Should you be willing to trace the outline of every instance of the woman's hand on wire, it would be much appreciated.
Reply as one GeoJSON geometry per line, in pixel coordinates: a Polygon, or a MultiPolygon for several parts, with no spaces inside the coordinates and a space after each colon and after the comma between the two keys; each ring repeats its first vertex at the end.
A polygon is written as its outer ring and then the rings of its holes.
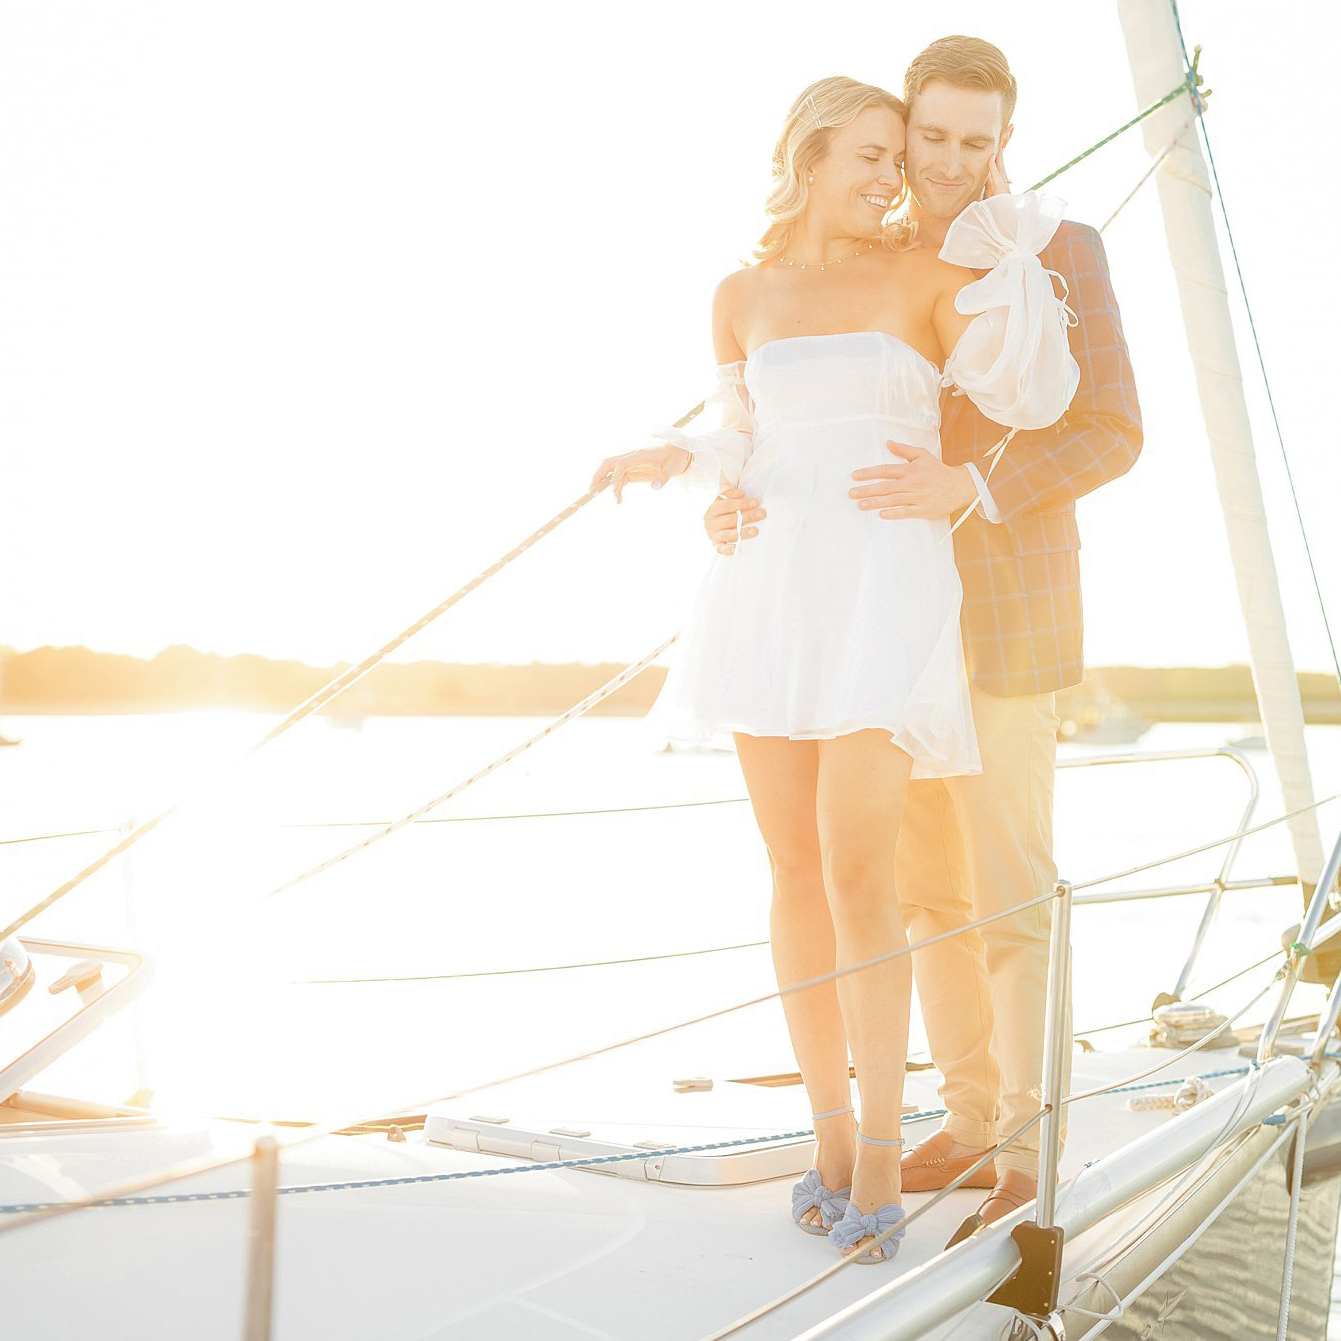
{"type": "Polygon", "coordinates": [[[618,504],[623,486],[633,483],[651,483],[654,489],[686,470],[692,457],[686,449],[669,444],[660,444],[656,446],[603,459],[590,481],[594,490],[608,481],[618,504]]]}

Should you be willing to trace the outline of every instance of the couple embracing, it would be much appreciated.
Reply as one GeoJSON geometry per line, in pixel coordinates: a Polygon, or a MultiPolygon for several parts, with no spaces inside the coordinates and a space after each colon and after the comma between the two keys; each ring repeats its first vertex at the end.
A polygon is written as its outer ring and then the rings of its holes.
{"type": "MultiPolygon", "coordinates": [[[[715,495],[704,522],[716,549],[654,712],[677,742],[733,741],[772,870],[771,945],[779,988],[828,975],[1046,894],[1057,878],[1051,849],[1058,690],[1083,678],[1075,499],[1131,468],[1142,444],[1138,403],[1102,245],[1093,228],[1063,220],[1058,200],[1011,190],[1003,166],[1017,91],[1004,54],[983,40],[954,35],[931,44],[908,68],[902,97],[840,76],[813,83],[792,106],[774,154],[768,225],[751,264],[720,282],[711,309],[718,378],[705,426],[657,431],[658,445],[602,461],[592,482],[706,485],[715,495]]],[[[815,1120],[816,1163],[792,1192],[792,1219],[862,1263],[891,1261],[898,1248],[903,1193],[942,1188],[1038,1111],[1051,906],[1045,903],[928,947],[782,996],[786,1022],[815,1120]],[[935,1134],[906,1149],[900,1131],[913,977],[948,1116],[935,1134]],[[861,1102],[859,1122],[851,1105],[850,1052],[861,1102]]],[[[997,1153],[971,1183],[991,1190],[977,1213],[988,1224],[1034,1197],[1038,1156],[1036,1126],[997,1153]]]]}

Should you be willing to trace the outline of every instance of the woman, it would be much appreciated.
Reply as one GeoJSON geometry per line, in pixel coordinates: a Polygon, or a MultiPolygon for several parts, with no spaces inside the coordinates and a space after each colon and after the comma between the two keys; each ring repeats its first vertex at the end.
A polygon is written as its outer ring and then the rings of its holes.
{"type": "MultiPolygon", "coordinates": [[[[756,253],[761,262],[728,276],[716,289],[712,318],[720,384],[710,401],[719,426],[698,432],[660,431],[661,445],[602,461],[592,485],[683,479],[741,487],[767,507],[769,527],[738,554],[713,559],[655,711],[673,740],[702,741],[732,733],[772,870],[771,943],[780,988],[887,955],[907,944],[894,879],[895,844],[909,778],[980,772],[959,631],[961,592],[946,520],[879,518],[850,497],[851,471],[878,458],[890,438],[939,454],[939,391],[950,382],[1008,429],[1045,427],[1061,416],[1079,381],[1064,332],[1069,313],[1037,259],[1060,220],[1060,209],[1036,195],[1010,196],[997,172],[989,199],[972,205],[952,225],[940,254],[919,247],[893,213],[903,198],[904,107],[891,93],[833,77],[810,86],[794,104],[775,153],[770,225],[756,253]]],[[[910,1004],[910,965],[905,954],[781,998],[816,1124],[816,1164],[793,1192],[793,1216],[808,1233],[829,1233],[841,1251],[869,1264],[893,1258],[902,1229],[875,1245],[900,1219],[899,1135],[910,1004]],[[855,1063],[862,1110],[859,1130],[851,1117],[848,1048],[855,1063]]]]}

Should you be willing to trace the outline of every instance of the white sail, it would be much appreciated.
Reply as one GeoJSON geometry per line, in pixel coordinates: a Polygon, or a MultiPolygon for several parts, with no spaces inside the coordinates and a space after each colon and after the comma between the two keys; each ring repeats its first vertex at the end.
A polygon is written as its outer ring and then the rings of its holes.
{"type": "MultiPolygon", "coordinates": [[[[1265,514],[1241,372],[1233,336],[1225,277],[1214,228],[1210,180],[1195,127],[1190,127],[1157,170],[1156,179],[1240,599],[1248,635],[1253,678],[1265,733],[1289,811],[1312,805],[1315,799],[1305,745],[1303,712],[1265,514]]],[[[1178,84],[1186,73],[1170,0],[1117,0],[1138,106],[1149,106],[1178,84]]],[[[1311,888],[1322,873],[1323,855],[1315,810],[1292,818],[1289,828],[1300,878],[1311,888]]],[[[1188,116],[1190,97],[1174,100],[1142,123],[1146,146],[1152,156],[1164,152],[1188,116]]]]}

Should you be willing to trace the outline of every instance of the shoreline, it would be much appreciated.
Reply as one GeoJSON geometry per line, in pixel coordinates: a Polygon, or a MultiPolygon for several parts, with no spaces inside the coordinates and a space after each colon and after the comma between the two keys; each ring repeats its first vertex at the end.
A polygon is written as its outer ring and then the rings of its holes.
{"type": "MultiPolygon", "coordinates": [[[[286,713],[348,667],[348,662],[325,668],[249,654],[226,656],[173,646],[148,659],[78,647],[45,647],[23,652],[0,649],[4,675],[0,707],[5,715],[115,715],[226,709],[286,713]]],[[[503,663],[385,662],[355,684],[319,715],[340,719],[409,716],[538,716],[559,714],[623,670],[619,663],[503,663]]],[[[1059,692],[1059,711],[1068,719],[1255,723],[1260,721],[1248,666],[1215,667],[1096,666],[1089,669],[1084,682],[1059,692]]],[[[593,710],[592,716],[629,717],[643,716],[661,688],[666,668],[654,665],[593,710]]],[[[1334,675],[1305,671],[1298,676],[1308,725],[1341,724],[1341,698],[1334,675]]]]}

